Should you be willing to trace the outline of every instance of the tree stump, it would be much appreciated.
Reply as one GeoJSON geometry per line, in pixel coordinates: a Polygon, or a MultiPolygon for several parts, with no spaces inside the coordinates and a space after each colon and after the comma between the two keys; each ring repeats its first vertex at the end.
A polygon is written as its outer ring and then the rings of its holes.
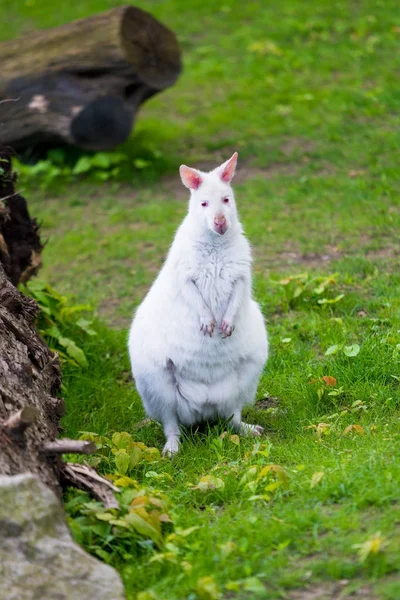
{"type": "Polygon", "coordinates": [[[0,173],[0,199],[6,197],[6,202],[0,222],[0,450],[0,475],[13,475],[29,472],[35,474],[60,497],[62,485],[73,485],[86,490],[110,507],[119,506],[113,494],[116,489],[109,481],[105,480],[87,465],[63,463],[62,454],[72,453],[87,454],[95,450],[95,445],[88,442],[65,439],[58,440],[60,419],[64,412],[64,400],[60,397],[61,387],[61,375],[58,357],[48,347],[35,328],[34,320],[40,309],[33,299],[22,295],[13,284],[32,275],[34,269],[29,261],[33,257],[29,249],[36,248],[40,251],[42,247],[38,234],[36,221],[30,219],[25,200],[14,191],[15,177],[12,173],[9,154],[0,152],[0,163],[3,167],[0,173]],[[20,252],[18,244],[26,250],[20,252]]]}
{"type": "Polygon", "coordinates": [[[25,199],[15,191],[16,176],[11,171],[11,151],[4,150],[0,156],[0,262],[3,266],[5,273],[14,285],[27,282],[39,269],[42,263],[41,254],[43,246],[39,236],[39,228],[35,219],[30,218],[25,199]]]}
{"type": "Polygon", "coordinates": [[[181,70],[181,57],[179,45],[174,34],[147,12],[132,6],[124,6],[53,29],[45,30],[14,40],[0,44],[1,67],[0,72],[0,141],[20,150],[30,146],[66,143],[94,151],[111,149],[128,138],[139,106],[146,100],[175,82],[181,70]]]}

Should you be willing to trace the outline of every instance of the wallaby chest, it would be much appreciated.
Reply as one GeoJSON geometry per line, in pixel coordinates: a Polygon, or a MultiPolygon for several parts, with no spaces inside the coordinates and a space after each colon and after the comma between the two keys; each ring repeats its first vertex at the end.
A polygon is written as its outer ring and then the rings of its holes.
{"type": "Polygon", "coordinates": [[[204,248],[195,253],[193,269],[193,280],[202,295],[205,302],[209,307],[216,318],[222,316],[225,310],[233,289],[234,284],[241,275],[241,268],[236,256],[229,249],[215,248],[204,248]]]}

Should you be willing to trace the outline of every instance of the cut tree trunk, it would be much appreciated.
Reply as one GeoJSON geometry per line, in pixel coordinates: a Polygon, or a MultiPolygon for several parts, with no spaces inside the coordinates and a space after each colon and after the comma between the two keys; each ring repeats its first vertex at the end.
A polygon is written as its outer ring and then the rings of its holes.
{"type": "MultiPolygon", "coordinates": [[[[31,273],[28,266],[23,270],[18,252],[18,237],[11,233],[19,230],[13,222],[16,214],[17,225],[22,214],[29,217],[24,199],[14,192],[15,178],[12,174],[9,155],[0,153],[0,165],[4,165],[0,177],[0,199],[8,195],[7,206],[8,210],[1,224],[0,240],[3,245],[0,256],[0,475],[13,475],[30,472],[35,474],[60,497],[62,486],[72,484],[89,491],[108,506],[118,506],[110,482],[104,480],[87,466],[64,463],[61,458],[62,454],[72,453],[87,454],[95,450],[95,445],[88,442],[56,439],[59,433],[60,419],[64,412],[64,400],[60,397],[61,387],[61,375],[58,357],[48,347],[35,328],[34,320],[40,309],[34,300],[20,293],[10,279],[19,281],[21,273],[31,273]],[[18,197],[17,206],[23,206],[23,212],[15,212],[11,206],[18,197]],[[3,258],[8,270],[7,274],[2,262],[3,258]],[[9,233],[11,242],[7,243],[9,233]]],[[[36,241],[37,247],[41,249],[36,223],[27,219],[20,221],[25,224],[33,223],[33,237],[36,241]]],[[[21,233],[20,245],[26,241],[21,233]]]]}
{"type": "Polygon", "coordinates": [[[147,12],[131,6],[124,6],[53,29],[45,30],[14,40],[0,44],[1,67],[0,72],[0,139],[3,144],[9,144],[19,150],[28,146],[65,143],[92,150],[109,149],[126,140],[131,131],[137,110],[144,101],[175,82],[181,70],[181,57],[179,45],[174,34],[147,12]]]}

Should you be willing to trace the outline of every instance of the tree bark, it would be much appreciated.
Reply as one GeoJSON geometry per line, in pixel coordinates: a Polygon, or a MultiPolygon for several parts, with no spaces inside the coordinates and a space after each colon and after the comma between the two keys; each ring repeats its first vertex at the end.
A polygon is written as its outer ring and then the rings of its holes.
{"type": "MultiPolygon", "coordinates": [[[[13,284],[10,277],[18,282],[22,271],[20,262],[14,260],[13,245],[18,256],[18,237],[12,238],[13,244],[6,244],[10,230],[14,231],[13,216],[15,212],[11,207],[3,221],[0,235],[4,247],[0,256],[0,475],[13,475],[30,472],[35,474],[60,497],[63,485],[79,484],[80,488],[87,490],[110,506],[118,506],[110,483],[98,476],[91,468],[65,464],[60,455],[73,453],[88,454],[96,449],[94,443],[66,439],[58,441],[60,419],[64,412],[64,400],[60,397],[61,387],[61,375],[58,357],[48,347],[35,328],[34,320],[40,309],[34,300],[21,294],[13,284]],[[4,257],[10,273],[9,278],[1,262],[4,257]]],[[[11,173],[10,155],[0,153],[0,164],[5,165],[0,173],[0,197],[9,196],[8,207],[18,198],[18,206],[22,204],[27,215],[26,202],[14,192],[15,177],[11,173]]],[[[41,249],[35,221],[34,234],[41,249]]],[[[23,237],[19,242],[24,244],[23,237]]]]}
{"type": "Polygon", "coordinates": [[[123,6],[95,16],[0,44],[1,67],[0,72],[0,125],[0,140],[18,149],[37,144],[67,143],[91,150],[109,149],[124,141],[130,134],[136,113],[141,103],[175,82],[181,70],[181,54],[175,35],[147,12],[131,6],[123,6]]]}
{"type": "Polygon", "coordinates": [[[16,178],[11,169],[11,151],[3,150],[0,155],[0,262],[3,266],[6,274],[14,285],[28,281],[39,269],[42,263],[41,255],[43,246],[39,236],[39,227],[35,219],[30,218],[25,199],[15,191],[16,178]]]}
{"type": "Polygon", "coordinates": [[[51,456],[41,453],[40,448],[49,440],[54,440],[58,434],[59,421],[64,409],[64,403],[60,396],[61,375],[58,359],[48,348],[35,329],[33,321],[38,311],[35,301],[20,294],[7,277],[0,263],[0,474],[9,475],[28,472],[36,473],[43,482],[60,495],[58,463],[51,456]],[[27,411],[27,407],[32,407],[37,418],[25,423],[26,427],[18,427],[18,411],[27,411]]]}

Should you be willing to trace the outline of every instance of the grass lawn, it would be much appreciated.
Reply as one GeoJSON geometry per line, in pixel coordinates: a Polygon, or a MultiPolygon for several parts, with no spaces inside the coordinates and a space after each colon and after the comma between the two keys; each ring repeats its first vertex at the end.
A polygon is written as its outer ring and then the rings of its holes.
{"type": "MultiPolygon", "coordinates": [[[[96,336],[76,335],[90,363],[87,370],[64,364],[64,383],[67,412],[63,424],[68,437],[87,431],[109,438],[116,432],[128,431],[135,441],[161,449],[163,438],[160,426],[147,422],[130,378],[125,342],[130,316],[154,278],[186,209],[186,191],[179,183],[177,169],[181,162],[198,167],[217,164],[238,150],[240,165],[235,187],[237,204],[248,236],[254,247],[254,289],[267,321],[272,353],[260,385],[257,405],[247,411],[248,421],[261,423],[267,431],[260,443],[226,434],[223,423],[197,433],[187,432],[179,455],[173,463],[139,447],[129,467],[116,461],[106,440],[96,461],[103,472],[118,471],[134,481],[121,480],[126,500],[155,497],[173,522],[163,524],[162,536],[137,526],[110,525],[100,508],[77,495],[68,497],[74,533],[89,549],[119,568],[130,598],[141,600],[201,600],[258,598],[299,600],[355,598],[366,600],[398,600],[400,596],[400,437],[399,416],[400,394],[400,228],[398,51],[400,38],[398,3],[392,0],[365,2],[262,2],[151,0],[137,3],[177,32],[184,52],[185,69],[177,85],[144,105],[132,138],[122,149],[131,158],[145,158],[150,162],[149,174],[133,169],[128,179],[100,184],[82,179],[41,192],[39,182],[19,181],[26,189],[31,212],[43,221],[42,233],[48,239],[41,278],[80,303],[92,303],[97,313],[96,336]]],[[[0,35],[2,40],[33,28],[52,26],[120,4],[104,0],[88,0],[56,6],[48,0],[1,1],[0,15],[8,20],[0,35]]],[[[114,452],[126,453],[121,440],[113,446],[114,452]]],[[[151,512],[137,503],[144,521],[151,512]]]]}

